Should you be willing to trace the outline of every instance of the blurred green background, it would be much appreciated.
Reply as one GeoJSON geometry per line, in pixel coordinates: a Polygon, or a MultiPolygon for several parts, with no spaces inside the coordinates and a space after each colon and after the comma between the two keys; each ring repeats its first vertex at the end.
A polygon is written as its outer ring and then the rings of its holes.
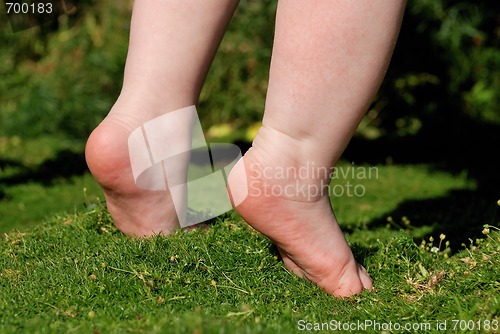
{"type": "MultiPolygon", "coordinates": [[[[33,137],[54,135],[84,140],[109,109],[119,92],[127,48],[131,2],[79,1],[76,14],[60,16],[59,21],[13,34],[7,19],[2,13],[0,41],[0,131],[6,136],[19,135],[33,137]]],[[[408,4],[406,15],[395,55],[384,85],[358,133],[368,138],[376,138],[383,135],[414,135],[434,125],[460,126],[465,120],[500,125],[500,4],[495,1],[410,0],[408,4]]],[[[275,1],[256,1],[242,1],[231,24],[212,67],[201,97],[200,113],[207,128],[215,124],[228,123],[235,127],[246,127],[261,119],[273,36],[275,1]]]]}
{"type": "MultiPolygon", "coordinates": [[[[416,213],[450,210],[457,207],[477,213],[478,222],[487,212],[491,221],[491,210],[484,209],[500,197],[499,177],[500,109],[500,1],[432,0],[410,0],[393,60],[381,89],[345,153],[344,159],[358,163],[379,164],[426,164],[438,170],[457,175],[465,174],[478,185],[474,191],[451,194],[437,202],[402,203],[397,210],[416,213]]],[[[10,228],[35,223],[42,213],[61,208],[79,210],[70,199],[65,207],[64,184],[82,182],[78,196],[83,207],[91,205],[93,198],[100,196],[98,188],[86,172],[83,149],[86,138],[109,110],[119,93],[128,43],[131,2],[80,0],[75,12],[34,28],[14,33],[1,6],[0,13],[0,223],[10,228]],[[23,208],[33,213],[23,220],[16,213],[23,208]]],[[[253,136],[262,116],[272,44],[276,1],[242,0],[212,66],[202,92],[199,107],[202,124],[210,141],[232,141],[246,146],[253,136]]]]}

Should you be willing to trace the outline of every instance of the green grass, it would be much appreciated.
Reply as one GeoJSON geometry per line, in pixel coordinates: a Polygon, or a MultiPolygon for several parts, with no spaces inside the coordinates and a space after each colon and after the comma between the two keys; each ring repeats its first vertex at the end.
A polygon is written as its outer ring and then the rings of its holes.
{"type": "MultiPolygon", "coordinates": [[[[309,326],[334,320],[344,323],[372,321],[426,326],[428,322],[436,332],[436,321],[447,321],[447,330],[453,332],[475,332],[489,321],[498,321],[500,316],[500,236],[494,226],[485,231],[483,224],[498,225],[498,199],[477,190],[476,182],[465,171],[454,174],[430,165],[353,165],[342,161],[332,187],[332,202],[337,216],[358,260],[365,265],[375,282],[376,290],[350,299],[339,300],[327,295],[315,286],[287,272],[269,240],[246,225],[236,213],[230,212],[212,222],[209,231],[200,230],[144,240],[130,239],[117,232],[101,200],[102,194],[89,174],[77,164],[83,145],[50,137],[37,141],[11,137],[0,140],[1,166],[0,232],[6,232],[0,239],[0,333],[123,333],[290,333],[299,331],[299,325],[309,326]],[[473,331],[462,330],[470,321],[475,321],[473,331]],[[361,168],[372,169],[372,175],[360,174],[361,168]],[[351,196],[346,193],[350,184],[351,196]]],[[[381,332],[381,328],[367,327],[368,332],[381,332]]]]}
{"type": "MultiPolygon", "coordinates": [[[[82,154],[83,144],[78,141],[62,140],[56,137],[29,139],[15,137],[0,137],[0,232],[8,232],[14,228],[20,229],[37,224],[55,214],[81,211],[85,206],[99,198],[103,198],[101,190],[85,168],[82,154]]],[[[338,176],[332,184],[332,200],[336,214],[346,230],[371,228],[372,232],[363,234],[365,239],[371,234],[375,239],[380,237],[371,225],[377,217],[385,221],[388,213],[393,212],[402,202],[446,198],[451,192],[459,190],[474,192],[475,181],[468,179],[466,172],[457,176],[435,170],[427,165],[381,165],[377,166],[357,165],[342,162],[338,169],[338,176]],[[359,172],[361,168],[365,170],[376,169],[369,175],[362,176],[359,172]],[[363,196],[356,196],[353,190],[355,186],[363,190],[363,196]],[[352,193],[348,195],[348,187],[352,193]]],[[[400,221],[405,216],[418,226],[414,226],[414,236],[422,236],[432,231],[432,222],[415,214],[415,219],[409,211],[393,218],[400,221]],[[419,228],[423,233],[418,233],[419,228]]],[[[496,222],[480,220],[479,226],[485,223],[495,224],[496,222]]],[[[440,207],[438,211],[446,217],[447,213],[440,207]]],[[[493,213],[486,211],[486,217],[493,217],[493,213]]],[[[491,200],[486,206],[493,206],[491,200]]],[[[438,220],[443,217],[432,217],[438,220]]],[[[469,222],[462,220],[465,225],[469,222]]]]}
{"type": "Polygon", "coordinates": [[[82,151],[83,147],[82,143],[49,137],[33,139],[24,139],[17,137],[0,137],[0,233],[9,231],[14,228],[24,228],[36,225],[58,213],[69,213],[83,210],[86,205],[94,201],[98,197],[102,198],[101,190],[88,172],[84,172],[83,156],[82,151]]]}
{"type": "Polygon", "coordinates": [[[449,330],[453,320],[498,321],[500,313],[500,289],[498,269],[500,265],[500,235],[492,227],[487,237],[447,259],[443,247],[436,253],[416,245],[408,233],[402,231],[386,242],[378,242],[369,247],[353,247],[356,256],[361,256],[375,282],[376,290],[350,299],[338,300],[327,295],[313,285],[287,272],[272,250],[272,245],[265,237],[248,227],[236,215],[228,215],[216,221],[208,231],[179,232],[169,237],[156,237],[149,240],[129,239],[115,230],[107,213],[101,206],[87,212],[53,218],[44,225],[21,233],[11,233],[1,238],[0,265],[0,332],[59,333],[126,333],[286,333],[297,332],[300,319],[308,323],[337,321],[348,322],[368,320],[417,324],[448,320],[449,330]]]}

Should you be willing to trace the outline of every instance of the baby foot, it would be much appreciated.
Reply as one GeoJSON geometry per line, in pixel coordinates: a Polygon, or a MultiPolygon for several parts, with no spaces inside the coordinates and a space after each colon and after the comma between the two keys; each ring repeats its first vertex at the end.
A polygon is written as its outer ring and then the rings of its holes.
{"type": "Polygon", "coordinates": [[[346,297],[360,293],[364,288],[372,290],[372,282],[365,269],[356,262],[332,211],[328,195],[324,190],[329,180],[315,178],[312,170],[309,175],[299,172],[311,167],[311,161],[307,165],[306,154],[300,154],[300,143],[295,143],[292,150],[283,149],[295,140],[289,138],[283,139],[283,135],[274,133],[271,129],[261,128],[253,146],[233,169],[228,178],[230,194],[241,193],[245,186],[248,191],[247,198],[235,208],[250,225],[271,239],[277,246],[288,269],[298,275],[316,284],[329,293],[339,297],[346,297]],[[294,152],[298,153],[297,158],[293,156],[294,152]]]}

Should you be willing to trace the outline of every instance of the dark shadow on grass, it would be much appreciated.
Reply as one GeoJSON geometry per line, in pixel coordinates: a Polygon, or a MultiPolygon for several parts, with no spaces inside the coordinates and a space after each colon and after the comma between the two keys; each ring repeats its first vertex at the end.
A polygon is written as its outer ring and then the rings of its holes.
{"type": "MultiPolygon", "coordinates": [[[[401,202],[396,209],[373,220],[368,224],[368,229],[372,230],[377,229],[386,229],[388,224],[387,217],[391,216],[395,222],[393,227],[396,231],[399,225],[401,229],[408,229],[411,234],[412,229],[427,226],[432,230],[431,235],[437,240],[440,234],[445,234],[447,242],[448,240],[453,251],[457,251],[462,249],[461,244],[464,243],[467,245],[471,242],[468,240],[483,237],[482,232],[483,224],[496,225],[500,219],[500,210],[497,210],[497,205],[489,198],[481,195],[474,191],[464,190],[451,190],[446,196],[435,198],[419,200],[411,200],[401,202]],[[408,227],[401,223],[403,217],[407,217],[410,222],[410,226],[408,227]]],[[[415,241],[418,243],[429,235],[421,237],[415,236],[415,241]]]]}
{"type": "Polygon", "coordinates": [[[11,176],[0,178],[0,183],[4,185],[9,186],[32,182],[37,182],[46,185],[50,185],[55,179],[66,178],[76,175],[81,175],[88,170],[83,152],[77,152],[67,149],[58,152],[56,157],[45,161],[34,168],[28,168],[16,162],[7,162],[9,166],[16,166],[20,171],[11,176]]]}
{"type": "Polygon", "coordinates": [[[357,243],[354,243],[350,245],[350,246],[354,256],[357,262],[363,265],[366,263],[365,259],[372,257],[373,257],[378,250],[378,247],[367,247],[361,244],[357,243]]]}
{"type": "Polygon", "coordinates": [[[391,163],[396,164],[426,164],[436,171],[442,171],[458,176],[466,172],[467,178],[476,182],[477,186],[475,190],[451,190],[443,197],[420,200],[407,200],[400,203],[397,208],[368,223],[368,229],[384,228],[387,224],[387,217],[390,216],[397,220],[404,216],[409,218],[412,227],[430,226],[434,237],[445,234],[450,242],[453,250],[459,250],[462,243],[469,244],[469,238],[480,237],[484,224],[497,225],[500,220],[500,213],[497,202],[500,197],[500,126],[465,118],[451,122],[431,122],[416,135],[403,137],[388,136],[375,140],[356,138],[352,140],[345,152],[343,158],[356,163],[379,164],[391,163]]]}
{"type": "Polygon", "coordinates": [[[15,160],[11,159],[0,158],[0,171],[8,167],[21,167],[22,165],[21,163],[15,160]]]}

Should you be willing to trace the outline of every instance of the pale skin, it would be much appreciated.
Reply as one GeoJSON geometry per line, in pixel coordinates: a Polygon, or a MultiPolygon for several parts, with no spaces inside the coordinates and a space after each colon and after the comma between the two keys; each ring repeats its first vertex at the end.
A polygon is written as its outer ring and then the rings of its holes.
{"type": "MultiPolygon", "coordinates": [[[[246,168],[234,170],[229,177],[229,191],[234,194],[252,183],[250,194],[236,209],[249,224],[275,242],[288,269],[316,284],[329,293],[338,297],[347,297],[373,287],[366,270],[356,262],[332,211],[328,193],[307,196],[295,189],[301,185],[320,187],[329,181],[317,179],[273,178],[258,171],[295,167],[299,169],[306,164],[328,168],[335,165],[377,91],[385,73],[397,38],[405,3],[399,0],[368,1],[362,0],[317,0],[311,3],[300,0],[285,0],[278,3],[275,37],[263,123],[251,148],[240,163],[246,168]],[[270,186],[289,189],[286,194],[264,196],[258,190],[270,186]]],[[[86,150],[89,168],[104,190],[108,208],[118,228],[130,236],[148,236],[159,233],[168,234],[179,227],[168,191],[154,192],[137,189],[131,174],[126,140],[131,131],[146,121],[161,115],[196,103],[204,79],[227,24],[237,4],[234,0],[199,1],[195,0],[137,0],[134,5],[129,49],[122,92],[109,114],[90,136],[86,150]]]]}

